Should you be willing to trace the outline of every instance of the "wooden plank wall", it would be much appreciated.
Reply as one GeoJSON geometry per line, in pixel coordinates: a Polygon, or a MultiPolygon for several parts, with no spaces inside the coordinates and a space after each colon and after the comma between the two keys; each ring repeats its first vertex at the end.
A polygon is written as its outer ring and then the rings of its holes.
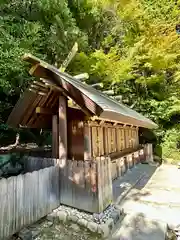
{"type": "Polygon", "coordinates": [[[96,159],[97,165],[97,176],[98,194],[98,212],[101,212],[106,208],[112,203],[112,195],[113,197],[112,188],[111,166],[111,159],[108,157],[100,157],[96,159]]]}
{"type": "Polygon", "coordinates": [[[84,125],[84,160],[91,160],[92,158],[92,146],[91,148],[92,144],[91,139],[92,134],[92,130],[88,124],[86,122],[84,125]]]}
{"type": "Polygon", "coordinates": [[[68,154],[70,159],[78,160],[79,159],[83,159],[84,157],[84,153],[85,149],[84,144],[84,126],[82,121],[78,120],[75,119],[68,122],[68,154]]]}
{"type": "Polygon", "coordinates": [[[104,142],[104,151],[106,155],[109,153],[109,149],[108,144],[109,146],[108,135],[108,128],[106,127],[104,127],[104,132],[103,130],[104,136],[103,140],[104,142]]]}
{"type": "Polygon", "coordinates": [[[92,157],[94,158],[99,155],[98,152],[98,141],[99,141],[98,137],[97,133],[98,134],[97,130],[97,126],[93,126],[91,127],[92,129],[92,157]]]}
{"type": "Polygon", "coordinates": [[[58,117],[57,115],[53,115],[52,120],[52,157],[54,158],[58,158],[59,154],[59,149],[58,147],[59,143],[58,145],[59,142],[58,129],[59,131],[58,126],[58,117]]]}
{"type": "Polygon", "coordinates": [[[61,185],[61,200],[60,198],[61,203],[70,206],[83,210],[90,212],[97,212],[98,208],[97,209],[98,204],[97,200],[98,200],[97,184],[96,179],[97,170],[96,166],[96,162],[90,161],[82,161],[78,160],[76,161],[71,160],[67,160],[67,164],[63,170],[62,168],[60,181],[64,184],[61,185]]]}
{"type": "Polygon", "coordinates": [[[60,198],[61,203],[70,206],[74,207],[78,209],[87,211],[88,212],[96,213],[102,211],[109,205],[112,200],[112,188],[111,167],[111,163],[109,157],[103,157],[95,159],[97,161],[79,161],[81,160],[76,161],[68,160],[65,168],[61,172],[61,180],[59,180],[63,183],[61,186],[61,191],[60,198]]]}
{"type": "Polygon", "coordinates": [[[24,159],[24,168],[25,172],[29,172],[38,171],[38,170],[53,166],[55,166],[57,162],[58,161],[54,158],[44,158],[28,156],[28,157],[24,159]]]}
{"type": "Polygon", "coordinates": [[[144,149],[144,153],[146,157],[146,161],[149,162],[153,162],[153,148],[152,144],[146,144],[144,149]]]}
{"type": "Polygon", "coordinates": [[[91,122],[89,126],[90,126],[92,134],[92,146],[91,144],[92,152],[92,156],[93,158],[102,156],[117,152],[120,152],[126,149],[138,148],[137,147],[139,143],[138,138],[138,128],[132,127],[127,127],[129,126],[124,127],[119,125],[115,125],[108,123],[106,123],[102,124],[102,126],[97,123],[93,122],[91,122]]]}
{"type": "Polygon", "coordinates": [[[143,149],[142,147],[141,149],[125,155],[124,156],[113,160],[112,163],[111,168],[111,172],[112,180],[114,180],[119,177],[123,176],[126,172],[126,171],[130,169],[135,165],[147,159],[148,153],[144,150],[147,149],[147,145],[145,145],[143,149]]]}
{"type": "Polygon", "coordinates": [[[49,213],[54,209],[58,207],[60,203],[59,190],[59,167],[53,167],[47,168],[22,175],[17,175],[19,176],[0,180],[0,201],[1,205],[0,218],[0,239],[5,239],[21,229],[22,228],[35,222],[49,213]]]}
{"type": "Polygon", "coordinates": [[[89,158],[91,151],[90,151],[87,152],[87,149],[84,149],[90,146],[85,145],[85,135],[86,137],[87,135],[86,139],[89,142],[89,139],[87,139],[88,138],[90,137],[90,132],[88,132],[87,125],[85,122],[85,116],[83,112],[81,110],[73,108],[68,107],[67,110],[67,130],[68,150],[68,159],[73,159],[75,160],[82,159],[86,158],[85,159],[89,158]],[[85,153],[86,151],[86,155],[85,153]]]}

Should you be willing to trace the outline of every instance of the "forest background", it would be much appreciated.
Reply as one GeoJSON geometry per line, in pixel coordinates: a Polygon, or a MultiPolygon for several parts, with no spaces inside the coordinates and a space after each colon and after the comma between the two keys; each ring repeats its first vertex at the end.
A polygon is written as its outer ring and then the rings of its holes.
{"type": "MultiPolygon", "coordinates": [[[[147,133],[147,138],[156,145],[156,154],[163,154],[163,158],[176,160],[180,159],[180,38],[175,30],[176,23],[180,23],[180,1],[168,0],[93,0],[0,0],[0,144],[4,145],[14,142],[16,129],[11,129],[5,124],[8,116],[19,97],[33,78],[28,74],[26,64],[20,59],[24,53],[30,53],[56,66],[60,66],[76,41],[79,46],[79,51],[66,70],[70,74],[75,75],[85,72],[89,73],[90,77],[87,81],[88,84],[103,82],[103,90],[114,90],[114,95],[122,95],[121,101],[156,122],[160,127],[152,133],[147,133]]],[[[21,132],[21,141],[40,138],[39,143],[50,141],[46,134],[41,137],[40,132],[26,131],[26,133],[21,132]]]]}

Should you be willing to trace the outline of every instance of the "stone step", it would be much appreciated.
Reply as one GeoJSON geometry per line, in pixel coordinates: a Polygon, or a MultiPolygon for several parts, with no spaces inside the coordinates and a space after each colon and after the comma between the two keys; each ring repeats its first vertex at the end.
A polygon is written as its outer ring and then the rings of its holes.
{"type": "Polygon", "coordinates": [[[159,221],[150,219],[146,217],[141,213],[130,213],[132,214],[127,214],[123,221],[121,222],[121,226],[113,233],[112,238],[111,240],[120,240],[118,239],[125,240],[165,240],[165,238],[167,230],[167,224],[164,222],[159,221]]]}

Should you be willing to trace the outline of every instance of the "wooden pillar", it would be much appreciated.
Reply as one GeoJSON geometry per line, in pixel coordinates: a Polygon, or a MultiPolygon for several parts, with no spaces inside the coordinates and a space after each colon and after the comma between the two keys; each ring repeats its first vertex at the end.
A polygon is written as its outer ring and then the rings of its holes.
{"type": "Polygon", "coordinates": [[[100,155],[103,156],[104,154],[104,141],[103,132],[103,128],[101,125],[99,128],[99,133],[100,137],[99,135],[100,139],[100,155]]]}
{"type": "Polygon", "coordinates": [[[62,169],[66,164],[67,158],[67,98],[64,96],[60,96],[59,99],[59,164],[62,169]]]}
{"type": "Polygon", "coordinates": [[[91,144],[92,134],[91,127],[87,124],[89,123],[85,123],[84,128],[84,160],[92,160],[92,148],[91,144]]]}
{"type": "Polygon", "coordinates": [[[52,120],[52,157],[58,159],[58,154],[59,156],[58,151],[58,117],[57,115],[53,115],[52,120]]]}
{"type": "Polygon", "coordinates": [[[150,144],[146,144],[144,148],[145,156],[147,162],[153,162],[153,149],[152,144],[148,143],[150,144]]]}
{"type": "Polygon", "coordinates": [[[137,126],[136,131],[136,145],[138,148],[139,144],[139,128],[137,126]]]}

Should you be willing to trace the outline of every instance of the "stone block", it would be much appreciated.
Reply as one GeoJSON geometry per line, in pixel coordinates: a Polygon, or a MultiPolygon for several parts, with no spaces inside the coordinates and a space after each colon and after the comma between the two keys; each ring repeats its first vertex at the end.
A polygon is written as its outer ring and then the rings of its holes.
{"type": "Polygon", "coordinates": [[[32,233],[32,237],[33,239],[37,238],[40,234],[41,231],[37,229],[35,230],[33,230],[32,233]]]}
{"type": "Polygon", "coordinates": [[[87,228],[92,232],[98,232],[98,224],[94,222],[88,222],[87,228]]]}
{"type": "Polygon", "coordinates": [[[80,226],[87,227],[88,223],[88,221],[84,219],[82,219],[82,218],[77,221],[77,222],[80,226]]]}
{"type": "Polygon", "coordinates": [[[120,211],[118,210],[114,211],[111,213],[111,217],[113,220],[115,225],[120,219],[120,211]]]}
{"type": "Polygon", "coordinates": [[[74,215],[68,215],[67,218],[69,221],[76,222],[78,221],[78,217],[74,215]]]}
{"type": "Polygon", "coordinates": [[[98,226],[98,233],[101,234],[101,235],[103,238],[107,238],[111,233],[114,227],[114,222],[112,218],[110,218],[105,222],[107,223],[104,223],[98,226]]]}
{"type": "Polygon", "coordinates": [[[49,228],[53,226],[53,222],[51,221],[46,221],[42,223],[41,226],[43,228],[49,228]]]}
{"type": "Polygon", "coordinates": [[[55,214],[57,214],[57,217],[59,221],[65,222],[67,219],[67,213],[64,211],[59,211],[55,214]]]}
{"type": "Polygon", "coordinates": [[[107,225],[111,233],[112,229],[113,231],[114,224],[114,220],[111,218],[109,218],[106,222],[105,224],[107,225]]]}
{"type": "Polygon", "coordinates": [[[57,212],[61,210],[57,208],[53,210],[53,212],[57,212]]]}
{"type": "Polygon", "coordinates": [[[110,234],[110,230],[108,226],[108,224],[102,224],[98,226],[98,233],[102,235],[101,236],[104,238],[107,238],[110,234]]]}
{"type": "Polygon", "coordinates": [[[46,218],[47,220],[53,222],[57,220],[57,212],[51,212],[53,213],[48,214],[46,218]]]}
{"type": "Polygon", "coordinates": [[[18,237],[22,239],[23,240],[32,240],[33,238],[32,232],[29,230],[25,228],[24,230],[23,228],[23,230],[19,232],[18,237]]]}

